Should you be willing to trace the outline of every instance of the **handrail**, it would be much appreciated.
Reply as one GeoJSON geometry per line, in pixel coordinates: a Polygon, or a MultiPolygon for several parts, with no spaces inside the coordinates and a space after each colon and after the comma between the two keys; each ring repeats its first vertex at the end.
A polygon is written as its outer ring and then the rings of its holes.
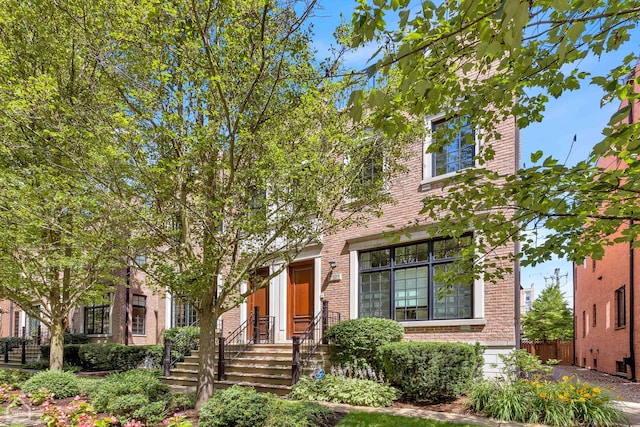
{"type": "Polygon", "coordinates": [[[293,343],[292,383],[295,384],[299,379],[301,370],[315,353],[319,345],[327,343],[325,333],[327,328],[339,322],[340,320],[340,313],[336,312],[332,312],[328,310],[328,301],[323,301],[322,310],[312,319],[304,330],[299,335],[292,337],[293,343]]]}
{"type": "Polygon", "coordinates": [[[261,343],[273,343],[275,319],[273,316],[260,316],[260,311],[257,305],[245,321],[229,334],[228,338],[222,337],[219,338],[218,358],[218,380],[223,380],[226,378],[225,371],[225,367],[241,355],[249,345],[261,343]]]}

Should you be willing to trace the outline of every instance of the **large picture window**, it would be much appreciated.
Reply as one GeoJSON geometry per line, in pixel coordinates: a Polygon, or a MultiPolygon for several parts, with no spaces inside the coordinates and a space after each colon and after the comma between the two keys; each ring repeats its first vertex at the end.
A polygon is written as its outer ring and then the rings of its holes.
{"type": "Polygon", "coordinates": [[[458,239],[443,239],[360,252],[359,257],[359,317],[371,317],[390,318],[400,321],[472,318],[472,305],[473,283],[460,283],[447,286],[437,281],[438,275],[454,267],[462,248],[469,245],[472,237],[468,235],[458,239]]]}
{"type": "Polygon", "coordinates": [[[89,335],[100,334],[110,334],[110,322],[111,304],[102,304],[98,305],[86,306],[84,309],[84,323],[85,333],[89,335]]]}
{"type": "Polygon", "coordinates": [[[137,335],[144,335],[146,330],[146,296],[133,294],[132,299],[132,334],[137,335]]]}

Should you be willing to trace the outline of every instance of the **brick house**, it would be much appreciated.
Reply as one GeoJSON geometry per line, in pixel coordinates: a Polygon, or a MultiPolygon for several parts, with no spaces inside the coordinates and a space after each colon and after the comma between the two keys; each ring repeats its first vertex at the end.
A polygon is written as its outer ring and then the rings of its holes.
{"type": "MultiPolygon", "coordinates": [[[[575,333],[575,365],[627,377],[636,381],[640,367],[637,355],[640,350],[640,342],[636,337],[635,326],[640,314],[636,302],[636,296],[640,282],[640,260],[636,252],[629,243],[619,243],[606,247],[602,260],[587,259],[581,264],[574,263],[574,311],[575,333]]],[[[605,157],[598,160],[597,166],[608,169],[621,169],[625,167],[625,163],[615,157],[605,157]]],[[[637,123],[640,119],[640,109],[633,103],[630,112],[624,123],[637,123]]],[[[640,85],[633,83],[635,93],[640,92],[640,85]]],[[[636,67],[636,76],[640,71],[640,62],[636,67]]],[[[620,109],[630,104],[626,101],[621,104],[620,109]]]]}
{"type": "MultiPolygon", "coordinates": [[[[514,173],[519,166],[519,132],[512,117],[498,126],[502,137],[499,141],[482,141],[479,131],[471,126],[463,127],[443,154],[425,153],[431,137],[414,140],[410,148],[411,154],[406,163],[408,171],[387,185],[397,203],[383,207],[383,216],[372,218],[367,224],[324,237],[321,243],[307,248],[265,288],[261,289],[240,306],[224,314],[222,332],[225,336],[248,318],[251,311],[257,306],[261,314],[272,318],[275,343],[290,343],[293,335],[299,334],[320,311],[324,300],[344,319],[363,317],[385,317],[400,321],[405,326],[405,339],[417,341],[449,341],[479,343],[485,347],[485,374],[496,374],[500,356],[517,347],[520,286],[517,273],[495,282],[458,283],[444,298],[437,298],[438,286],[433,279],[434,272],[454,262],[460,244],[473,237],[473,230],[459,241],[429,234],[426,220],[407,233],[406,226],[417,218],[424,198],[442,191],[443,180],[461,169],[474,166],[474,155],[482,144],[490,144],[496,153],[488,166],[503,174],[514,173]],[[400,230],[394,239],[390,239],[390,226],[400,230]]],[[[191,324],[198,318],[192,307],[177,296],[154,292],[144,285],[144,273],[132,268],[121,272],[130,287],[119,286],[110,296],[110,303],[76,308],[70,317],[69,330],[87,334],[92,342],[116,342],[133,345],[161,343],[163,329],[191,324]]],[[[444,117],[436,116],[426,120],[431,129],[448,125],[444,117]]],[[[503,246],[492,253],[502,255],[515,251],[514,246],[503,246]]],[[[372,174],[384,164],[373,162],[366,173],[372,174]]],[[[0,318],[0,325],[4,337],[5,322],[0,318]]]]}
{"type": "MultiPolygon", "coordinates": [[[[492,144],[496,154],[489,166],[503,173],[514,173],[519,166],[519,133],[513,117],[498,126],[503,138],[498,141],[481,141],[476,130],[469,126],[463,128],[444,154],[424,153],[431,137],[414,141],[410,149],[412,154],[407,162],[408,172],[388,184],[388,188],[398,203],[385,206],[381,217],[373,218],[364,226],[354,227],[323,239],[317,246],[307,248],[264,289],[255,294],[237,308],[224,315],[225,334],[247,319],[253,307],[260,306],[260,313],[273,317],[275,342],[290,342],[291,336],[298,334],[321,309],[321,301],[328,301],[330,310],[339,312],[342,319],[365,317],[383,317],[398,320],[405,326],[405,339],[417,341],[452,341],[482,344],[485,348],[485,373],[490,375],[496,372],[494,364],[500,362],[498,355],[509,352],[517,346],[520,285],[515,274],[495,282],[459,283],[442,299],[435,297],[439,286],[432,279],[434,272],[455,260],[458,242],[443,236],[430,235],[426,221],[406,233],[399,232],[393,242],[389,235],[390,226],[402,228],[416,219],[421,208],[423,199],[442,190],[443,179],[461,169],[474,166],[473,156],[480,144],[492,144]],[[465,143],[464,133],[472,132],[475,144],[465,143]]],[[[448,124],[444,117],[432,117],[427,122],[431,128],[448,124]]],[[[514,251],[512,245],[497,249],[503,254],[514,251]]]]}

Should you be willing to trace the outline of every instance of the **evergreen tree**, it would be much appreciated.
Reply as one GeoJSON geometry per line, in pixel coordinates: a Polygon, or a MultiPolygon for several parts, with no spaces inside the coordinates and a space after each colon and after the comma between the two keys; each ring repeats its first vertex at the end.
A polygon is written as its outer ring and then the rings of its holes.
{"type": "Polygon", "coordinates": [[[547,341],[559,339],[568,340],[573,338],[573,315],[565,299],[563,294],[560,290],[559,283],[555,282],[545,288],[537,299],[533,302],[531,310],[522,317],[522,331],[525,338],[533,340],[547,340],[547,341]]]}

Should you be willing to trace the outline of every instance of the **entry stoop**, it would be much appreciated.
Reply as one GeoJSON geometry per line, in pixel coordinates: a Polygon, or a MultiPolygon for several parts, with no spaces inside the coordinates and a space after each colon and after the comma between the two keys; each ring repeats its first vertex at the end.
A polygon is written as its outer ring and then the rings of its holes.
{"type": "MultiPolygon", "coordinates": [[[[225,388],[236,385],[252,387],[261,392],[270,392],[281,396],[290,393],[292,385],[292,346],[289,342],[282,344],[254,344],[249,346],[235,360],[226,363],[225,368],[226,379],[221,381],[215,380],[215,389],[225,388]]],[[[197,372],[199,355],[196,350],[182,362],[177,363],[176,368],[171,370],[171,375],[163,378],[163,382],[167,384],[173,389],[181,391],[195,391],[197,383],[197,372]]],[[[309,375],[317,368],[326,369],[329,365],[328,346],[321,345],[303,369],[303,375],[309,375]]]]}

